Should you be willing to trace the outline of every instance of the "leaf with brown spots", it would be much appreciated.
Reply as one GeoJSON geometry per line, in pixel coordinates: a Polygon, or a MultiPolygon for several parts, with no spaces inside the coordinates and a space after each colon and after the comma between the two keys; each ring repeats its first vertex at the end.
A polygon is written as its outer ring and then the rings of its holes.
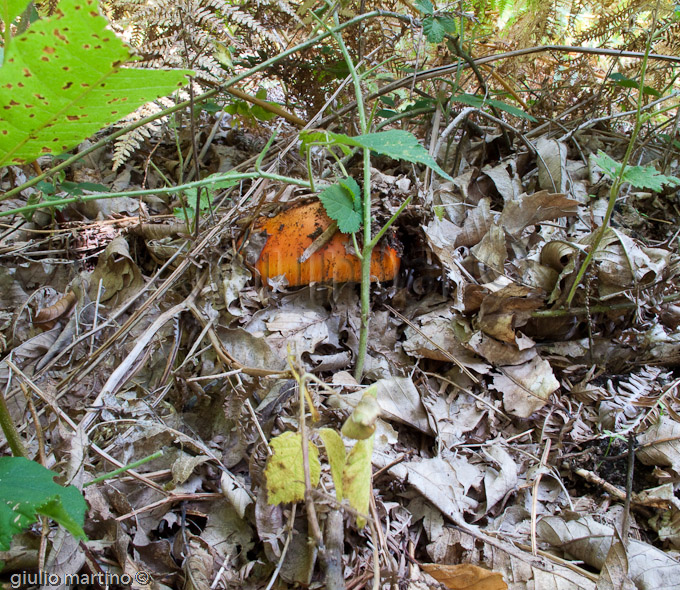
{"type": "MultiPolygon", "coordinates": [[[[121,68],[131,57],[128,49],[107,27],[107,21],[99,14],[96,0],[60,0],[59,13],[49,18],[33,23],[25,33],[12,39],[5,49],[4,63],[0,69],[0,165],[29,162],[46,153],[58,154],[71,149],[84,139],[106,126],[119,120],[145,103],[168,94],[187,83],[188,70],[140,70],[121,68]]],[[[25,8],[14,0],[0,7],[4,22],[10,22],[25,8]]]]}

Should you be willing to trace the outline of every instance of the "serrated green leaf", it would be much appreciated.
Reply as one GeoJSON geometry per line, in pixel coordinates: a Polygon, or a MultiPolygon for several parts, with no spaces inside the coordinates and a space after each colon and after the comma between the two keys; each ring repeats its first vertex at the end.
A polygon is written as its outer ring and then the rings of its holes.
{"type": "Polygon", "coordinates": [[[362,204],[361,189],[359,185],[354,178],[350,177],[342,178],[338,182],[350,195],[352,197],[354,209],[357,213],[361,214],[362,210],[362,204]]]}
{"type": "Polygon", "coordinates": [[[319,430],[319,434],[323,442],[328,458],[332,476],[335,487],[336,499],[341,501],[343,497],[343,472],[346,461],[346,453],[344,443],[337,431],[329,428],[323,428],[319,430]]]}
{"type": "MultiPolygon", "coordinates": [[[[277,504],[304,500],[305,486],[301,434],[294,432],[286,432],[269,441],[273,454],[268,460],[264,471],[269,504],[277,504]]],[[[308,442],[311,486],[315,487],[318,485],[320,474],[319,451],[313,443],[308,442]]]]}
{"type": "MultiPolygon", "coordinates": [[[[361,514],[367,514],[372,489],[371,480],[371,461],[375,436],[373,435],[369,438],[357,441],[348,456],[343,474],[343,497],[349,500],[350,505],[361,514]]],[[[367,523],[364,517],[357,516],[357,526],[361,528],[367,523]]]]}
{"type": "Polygon", "coordinates": [[[430,15],[423,18],[422,22],[423,30],[428,42],[433,44],[437,44],[442,42],[447,31],[442,24],[439,18],[430,15]]]}
{"type": "Polygon", "coordinates": [[[360,229],[362,219],[360,213],[355,210],[352,195],[349,191],[339,184],[334,184],[320,193],[319,197],[329,217],[338,222],[338,228],[344,233],[351,233],[356,232],[360,229]]]}
{"type": "Polygon", "coordinates": [[[64,487],[54,482],[55,473],[37,463],[21,457],[0,457],[0,551],[9,551],[11,537],[37,521],[37,515],[47,516],[62,526],[78,539],[86,539],[83,527],[87,505],[80,491],[73,486],[64,487]]]}
{"type": "Polygon", "coordinates": [[[638,188],[648,189],[657,192],[662,190],[664,185],[677,186],[680,182],[680,178],[664,175],[659,172],[652,166],[629,166],[624,170],[623,180],[638,188]]]}
{"type": "MultiPolygon", "coordinates": [[[[651,190],[657,192],[661,191],[664,185],[677,186],[680,182],[680,178],[664,175],[659,172],[652,166],[627,166],[622,177],[622,181],[628,183],[637,188],[651,190]]],[[[602,169],[607,176],[613,179],[620,175],[621,164],[613,159],[604,152],[600,150],[594,160],[595,164],[602,169]]]]}
{"type": "Polygon", "coordinates": [[[434,8],[431,0],[416,0],[414,3],[415,6],[421,13],[430,15],[433,14],[434,8]]]}
{"type": "Polygon", "coordinates": [[[348,145],[369,149],[379,154],[386,155],[394,159],[404,160],[415,163],[421,163],[426,165],[448,180],[453,180],[451,176],[444,172],[423,146],[419,144],[417,138],[412,134],[404,130],[390,130],[382,132],[372,133],[354,137],[350,137],[342,134],[333,134],[339,143],[344,142],[348,145]]]}
{"type": "Polygon", "coordinates": [[[97,0],[60,0],[59,9],[54,16],[33,23],[25,33],[13,39],[6,51],[3,65],[0,69],[0,165],[29,162],[44,154],[58,154],[71,149],[84,139],[104,127],[122,118],[147,102],[166,95],[187,83],[186,75],[194,73],[185,69],[168,71],[127,69],[120,67],[131,58],[129,51],[107,26],[107,21],[99,14],[97,0]]]}

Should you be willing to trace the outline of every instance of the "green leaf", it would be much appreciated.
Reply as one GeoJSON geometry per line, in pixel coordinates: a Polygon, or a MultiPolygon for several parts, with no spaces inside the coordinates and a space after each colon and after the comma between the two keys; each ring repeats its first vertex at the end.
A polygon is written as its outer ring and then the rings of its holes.
{"type": "Polygon", "coordinates": [[[0,3],[0,17],[7,27],[7,23],[11,23],[25,10],[28,5],[28,0],[5,0],[0,3]]]}
{"type": "Polygon", "coordinates": [[[446,32],[439,19],[432,16],[426,16],[422,22],[423,30],[429,43],[437,44],[443,41],[446,32]]]}
{"type": "Polygon", "coordinates": [[[110,191],[110,187],[101,184],[89,182],[83,182],[77,183],[69,181],[65,181],[60,184],[60,189],[72,196],[81,196],[85,190],[86,191],[105,193],[110,191]]]}
{"type": "Polygon", "coordinates": [[[348,145],[369,149],[379,154],[386,155],[394,159],[404,160],[415,163],[421,163],[426,165],[448,180],[453,180],[451,176],[444,172],[423,146],[419,144],[417,138],[409,132],[402,130],[389,130],[383,132],[373,133],[352,137],[340,134],[332,134],[338,142],[343,142],[348,145]]]}
{"type": "Polygon", "coordinates": [[[323,442],[329,462],[336,493],[337,500],[341,501],[343,497],[343,472],[346,460],[346,453],[344,444],[340,435],[335,430],[328,428],[323,428],[319,430],[319,434],[323,442]]]}
{"type": "Polygon", "coordinates": [[[436,44],[441,43],[447,33],[451,34],[456,32],[456,24],[454,19],[446,14],[442,16],[428,16],[423,19],[422,23],[424,32],[429,43],[436,44]]]}
{"type": "Polygon", "coordinates": [[[84,139],[104,127],[122,118],[147,102],[166,95],[187,83],[186,74],[194,73],[187,70],[170,71],[125,69],[120,66],[130,59],[130,52],[107,26],[107,21],[99,13],[96,0],[60,0],[57,15],[33,23],[25,33],[13,39],[6,51],[4,63],[0,71],[0,165],[29,162],[44,154],[68,151],[84,139]]]}
{"type": "MultiPolygon", "coordinates": [[[[294,432],[286,432],[271,440],[270,444],[273,451],[273,455],[268,460],[264,471],[269,504],[303,501],[305,490],[301,434],[294,432]]],[[[320,465],[317,447],[310,442],[308,446],[309,450],[309,462],[311,485],[315,487],[319,483],[320,471],[320,465]]]]}
{"type": "MultiPolygon", "coordinates": [[[[612,74],[609,76],[618,86],[626,88],[639,89],[639,83],[632,79],[622,74],[617,72],[612,74]]],[[[642,90],[644,94],[651,95],[656,97],[660,97],[661,93],[657,90],[651,87],[644,85],[642,90]]]]}
{"type": "MultiPolygon", "coordinates": [[[[372,486],[371,485],[371,461],[375,435],[357,442],[349,453],[343,475],[343,497],[349,500],[350,506],[362,514],[367,514],[372,486]]],[[[357,526],[361,528],[367,523],[364,517],[357,516],[357,526]]]]}
{"type": "Polygon", "coordinates": [[[452,101],[483,109],[485,105],[489,105],[519,118],[522,118],[534,122],[536,121],[536,119],[519,108],[499,100],[493,99],[485,99],[476,95],[469,94],[451,95],[452,101]]]}
{"type": "Polygon", "coordinates": [[[434,11],[434,8],[431,0],[416,0],[414,3],[415,7],[423,14],[432,15],[434,11]]]}
{"type": "MultiPolygon", "coordinates": [[[[628,183],[637,188],[651,190],[657,192],[662,190],[664,185],[676,186],[680,184],[680,178],[664,175],[659,172],[652,166],[627,166],[624,171],[622,177],[622,181],[628,183]]],[[[597,157],[594,160],[595,164],[600,167],[607,176],[613,179],[620,175],[621,164],[615,161],[604,152],[600,150],[597,157]]]]}
{"type": "MultiPolygon", "coordinates": [[[[326,188],[318,195],[329,217],[338,222],[338,228],[344,233],[350,233],[357,232],[361,226],[362,216],[355,208],[354,195],[344,186],[339,183],[326,188]]],[[[358,189],[358,185],[355,180],[354,183],[358,189]]]]}
{"type": "Polygon", "coordinates": [[[354,206],[354,210],[361,214],[362,210],[362,206],[361,189],[358,183],[351,177],[348,177],[341,179],[337,182],[352,196],[354,206]]]}
{"type": "Polygon", "coordinates": [[[12,536],[20,532],[35,522],[38,515],[47,516],[62,526],[78,539],[86,539],[83,527],[87,505],[80,491],[73,486],[64,487],[52,481],[56,474],[37,463],[21,457],[0,457],[0,552],[9,550],[12,536]]]}

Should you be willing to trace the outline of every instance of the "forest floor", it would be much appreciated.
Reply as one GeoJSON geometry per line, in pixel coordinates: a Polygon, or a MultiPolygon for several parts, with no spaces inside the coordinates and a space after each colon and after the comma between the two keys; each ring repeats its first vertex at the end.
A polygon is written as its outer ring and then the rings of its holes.
{"type": "MultiPolygon", "coordinates": [[[[677,493],[680,470],[680,319],[679,194],[672,180],[655,187],[650,167],[679,177],[678,142],[649,134],[636,145],[634,173],[618,192],[611,220],[583,277],[576,277],[605,220],[612,183],[598,149],[621,163],[628,139],[625,125],[591,125],[587,108],[564,117],[558,113],[520,134],[477,125],[435,155],[454,181],[380,155],[372,160],[372,215],[378,228],[409,196],[413,198],[385,239],[401,256],[396,278],[372,284],[368,352],[360,383],[354,373],[361,327],[358,279],[339,282],[326,272],[318,282],[292,287],[272,258],[266,268],[256,262],[269,234],[260,230],[264,219],[316,199],[314,192],[269,181],[246,182],[210,192],[197,235],[183,217],[197,195],[186,195],[185,212],[177,194],[105,199],[0,220],[0,388],[31,459],[35,457],[85,493],[87,542],[79,543],[46,523],[19,534],[4,557],[6,582],[12,572],[150,574],[132,585],[141,588],[466,588],[680,588],[680,502],[677,493]],[[363,425],[373,446],[343,438],[346,447],[367,449],[373,473],[331,473],[352,463],[330,442],[373,383],[381,413],[363,425]],[[338,500],[338,482],[358,483],[367,512],[338,500]],[[288,455],[279,434],[302,432],[307,444],[288,455]],[[84,488],[90,480],[149,457],[153,459],[84,488]],[[307,501],[271,503],[282,487],[307,501]],[[304,464],[320,469],[318,485],[305,484],[304,464]],[[310,394],[300,423],[300,383],[310,394]]],[[[112,191],[159,188],[193,160],[178,161],[174,139],[156,133],[117,171],[111,169],[111,146],[102,147],[65,171],[64,181],[97,183],[112,191]]],[[[196,120],[199,144],[209,142],[201,175],[251,167],[271,129],[238,129],[236,119],[203,113],[196,120]]],[[[287,127],[262,166],[306,179],[305,162],[297,155],[295,130],[287,127]]],[[[323,155],[311,163],[319,179],[334,161],[323,155]]],[[[6,190],[30,171],[16,167],[4,180],[6,190]]],[[[344,164],[361,185],[360,157],[344,164]]],[[[0,203],[1,213],[25,203],[25,195],[0,203]]],[[[188,127],[178,141],[187,154],[191,142],[188,127]]],[[[423,141],[425,126],[412,129],[423,141]]]]}

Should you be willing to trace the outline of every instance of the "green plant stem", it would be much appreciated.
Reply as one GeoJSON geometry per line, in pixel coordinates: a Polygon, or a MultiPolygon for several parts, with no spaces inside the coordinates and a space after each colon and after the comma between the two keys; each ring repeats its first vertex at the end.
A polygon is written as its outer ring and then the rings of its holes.
{"type": "Polygon", "coordinates": [[[623,177],[642,125],[642,111],[644,95],[643,91],[646,71],[656,22],[657,12],[655,8],[653,21],[647,41],[644,55],[641,65],[635,125],[617,176],[611,187],[608,205],[601,227],[597,233],[588,253],[575,278],[566,300],[566,307],[570,305],[583,278],[608,228],[620,189],[623,184],[623,177]]]}
{"type": "MultiPolygon", "coordinates": [[[[227,87],[232,86],[249,77],[275,64],[293,54],[311,47],[333,34],[362,21],[366,19],[385,17],[395,18],[411,24],[413,19],[405,15],[383,10],[376,10],[353,18],[309,40],[295,46],[230,79],[220,86],[195,97],[194,102],[199,103],[211,98],[221,92],[227,87]]],[[[186,100],[160,112],[146,117],[111,134],[95,143],[90,147],[58,164],[47,171],[29,180],[20,186],[0,195],[0,201],[8,199],[59,171],[68,167],[77,161],[123,135],[150,122],[166,116],[190,106],[191,100],[186,100]]]]}
{"type": "Polygon", "coordinates": [[[113,193],[99,193],[62,199],[45,203],[39,203],[18,208],[7,211],[0,211],[0,217],[8,216],[33,211],[39,209],[65,205],[77,202],[84,202],[101,199],[121,197],[141,197],[149,195],[165,195],[185,191],[189,189],[211,185],[226,180],[242,180],[263,178],[310,188],[310,184],[308,181],[262,171],[232,174],[228,173],[176,186],[153,189],[145,189],[113,193]]]}
{"type": "Polygon", "coordinates": [[[5,436],[13,456],[18,457],[26,457],[26,451],[19,434],[11,418],[4,395],[0,394],[0,428],[5,436]]]}
{"type": "MultiPolygon", "coordinates": [[[[591,305],[588,307],[551,309],[547,310],[538,310],[531,313],[531,318],[550,318],[580,315],[586,315],[594,313],[605,313],[617,311],[623,311],[636,309],[641,306],[633,300],[627,302],[608,305],[591,305]]],[[[662,304],[674,302],[680,300],[680,293],[676,293],[671,295],[666,296],[661,299],[662,304]]]]}
{"type": "MultiPolygon", "coordinates": [[[[359,343],[354,375],[355,379],[360,383],[366,358],[370,319],[370,279],[372,251],[376,244],[372,242],[371,229],[371,181],[370,174],[371,168],[370,149],[363,149],[363,248],[361,254],[361,279],[360,290],[361,310],[360,314],[361,320],[359,343]]],[[[361,135],[366,134],[368,130],[367,120],[360,79],[358,72],[341,35],[338,31],[338,20],[336,12],[335,17],[335,28],[330,32],[338,44],[349,70],[354,89],[361,135]]]]}
{"type": "Polygon", "coordinates": [[[83,488],[117,476],[128,471],[136,468],[163,455],[163,451],[161,450],[153,454],[127,465],[98,477],[84,484],[83,488]]]}

